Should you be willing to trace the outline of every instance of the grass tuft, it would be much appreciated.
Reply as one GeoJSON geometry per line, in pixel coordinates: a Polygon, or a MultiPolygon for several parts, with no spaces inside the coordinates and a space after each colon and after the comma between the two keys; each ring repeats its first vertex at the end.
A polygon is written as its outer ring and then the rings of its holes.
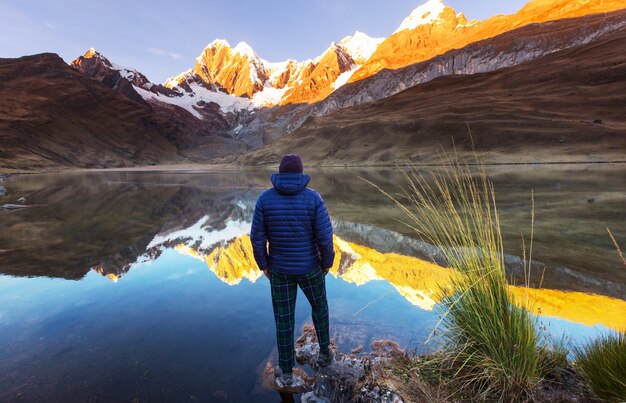
{"type": "Polygon", "coordinates": [[[588,385],[597,396],[605,400],[613,402],[619,402],[626,401],[626,335],[622,333],[618,333],[614,335],[604,335],[592,341],[583,347],[574,349],[576,364],[582,373],[588,385]]]}
{"type": "Polygon", "coordinates": [[[445,354],[441,355],[443,364],[453,371],[453,378],[461,396],[470,393],[476,399],[516,400],[530,398],[533,389],[540,380],[545,359],[541,352],[540,333],[533,316],[521,306],[529,306],[528,301],[516,301],[507,288],[502,238],[493,184],[487,177],[480,160],[474,169],[454,156],[444,166],[426,175],[412,167],[404,172],[408,185],[400,195],[392,195],[372,184],[393,200],[409,219],[403,223],[411,228],[424,240],[439,247],[439,257],[461,274],[453,280],[451,287],[442,290],[443,296],[440,311],[440,320],[435,329],[441,326],[445,354]]]}

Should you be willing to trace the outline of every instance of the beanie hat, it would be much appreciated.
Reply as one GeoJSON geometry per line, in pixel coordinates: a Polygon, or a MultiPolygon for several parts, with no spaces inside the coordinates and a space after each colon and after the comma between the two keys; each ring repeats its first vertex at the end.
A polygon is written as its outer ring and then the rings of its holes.
{"type": "Polygon", "coordinates": [[[280,164],[279,169],[279,173],[303,173],[303,164],[301,159],[298,155],[292,154],[288,154],[283,157],[280,164]]]}

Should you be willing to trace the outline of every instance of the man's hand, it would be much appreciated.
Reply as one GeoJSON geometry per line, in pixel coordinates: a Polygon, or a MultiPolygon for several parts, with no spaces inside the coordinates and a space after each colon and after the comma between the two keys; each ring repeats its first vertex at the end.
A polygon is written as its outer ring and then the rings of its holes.
{"type": "Polygon", "coordinates": [[[325,277],[327,275],[330,269],[331,268],[322,268],[322,271],[325,277]]]}
{"type": "Polygon", "coordinates": [[[263,270],[264,275],[269,279],[270,279],[269,269],[264,269],[266,270],[263,270]]]}

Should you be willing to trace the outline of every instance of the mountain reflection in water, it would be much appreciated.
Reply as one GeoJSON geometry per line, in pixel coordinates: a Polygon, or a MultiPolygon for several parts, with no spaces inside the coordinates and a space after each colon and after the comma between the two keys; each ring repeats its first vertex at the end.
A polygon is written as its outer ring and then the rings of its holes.
{"type": "MultiPolygon", "coordinates": [[[[77,401],[180,400],[181,395],[207,402],[225,396],[230,401],[275,401],[276,396],[263,389],[257,379],[267,361],[275,359],[274,325],[268,283],[253,263],[248,233],[256,198],[268,185],[269,171],[236,171],[228,172],[135,172],[71,173],[20,176],[4,183],[8,194],[0,197],[0,203],[14,202],[24,195],[30,208],[0,213],[0,401],[77,401]]],[[[530,189],[535,189],[537,214],[532,280],[535,284],[545,268],[545,287],[528,290],[529,306],[553,336],[567,335],[579,342],[606,330],[623,328],[626,315],[626,274],[605,231],[608,223],[618,240],[626,238],[626,168],[604,169],[543,167],[522,172],[519,168],[493,172],[502,221],[508,273],[517,284],[522,280],[519,233],[530,224],[530,189]]],[[[323,195],[334,223],[337,258],[327,281],[331,311],[331,336],[344,352],[363,345],[366,352],[372,340],[389,337],[409,349],[432,352],[438,341],[423,344],[438,319],[439,287],[447,285],[456,272],[442,266],[435,248],[416,239],[411,231],[395,220],[403,217],[390,202],[356,177],[361,176],[390,190],[402,183],[402,174],[393,170],[346,170],[313,171],[311,185],[323,195]]],[[[311,315],[304,300],[297,305],[296,324],[299,330],[311,315]]],[[[510,291],[522,298],[527,291],[513,286],[510,291]]]]}
{"type": "MultiPolygon", "coordinates": [[[[333,276],[358,286],[377,280],[387,281],[410,303],[424,310],[432,310],[441,298],[441,288],[447,286],[456,274],[454,270],[417,258],[394,253],[381,253],[371,248],[346,241],[335,235],[334,240],[336,259],[330,272],[333,276]]],[[[179,253],[203,260],[214,274],[226,284],[237,285],[244,279],[255,283],[262,275],[254,261],[249,235],[238,235],[249,230],[250,224],[242,221],[227,221],[222,230],[214,231],[203,228],[202,222],[209,221],[206,217],[186,230],[179,230],[166,235],[157,235],[148,247],[160,249],[172,244],[179,253]]],[[[517,301],[541,316],[555,317],[590,326],[600,324],[618,331],[624,327],[626,315],[626,301],[601,295],[541,288],[532,289],[516,286],[509,286],[517,301]]],[[[92,269],[116,282],[121,274],[106,270],[102,265],[92,269]]],[[[145,262],[145,256],[138,259],[145,262]]]]}

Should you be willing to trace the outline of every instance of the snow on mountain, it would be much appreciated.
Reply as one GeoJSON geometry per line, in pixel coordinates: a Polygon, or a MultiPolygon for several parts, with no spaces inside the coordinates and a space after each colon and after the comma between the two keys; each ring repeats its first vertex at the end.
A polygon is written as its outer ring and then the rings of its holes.
{"type": "Polygon", "coordinates": [[[394,33],[400,32],[406,30],[411,30],[420,25],[430,24],[439,21],[439,17],[446,7],[442,0],[429,0],[429,1],[413,10],[409,16],[403,20],[402,24],[399,27],[394,33]]]}
{"type": "Polygon", "coordinates": [[[281,88],[286,84],[283,77],[285,75],[290,75],[292,71],[300,69],[300,63],[292,59],[281,62],[270,62],[263,59],[263,63],[269,73],[269,81],[273,87],[281,88]]]}
{"type": "Polygon", "coordinates": [[[200,250],[206,251],[218,244],[226,242],[248,233],[250,229],[250,222],[241,220],[225,220],[223,229],[216,230],[211,228],[209,224],[210,220],[210,216],[204,216],[190,227],[182,229],[165,234],[157,234],[146,248],[150,248],[158,246],[168,242],[177,242],[186,244],[200,250]]]}
{"type": "Polygon", "coordinates": [[[105,81],[117,90],[127,88],[126,95],[139,102],[143,100],[158,101],[181,106],[197,117],[203,116],[208,103],[216,103],[223,113],[287,104],[311,104],[325,99],[332,93],[346,84],[361,81],[374,75],[385,68],[394,70],[432,58],[448,50],[487,38],[526,24],[611,10],[621,5],[622,0],[588,0],[567,8],[568,0],[534,1],[515,14],[485,21],[467,20],[466,16],[445,5],[443,0],[429,0],[411,12],[389,38],[373,38],[359,31],[333,44],[316,58],[304,61],[288,60],[280,62],[270,62],[261,58],[247,42],[240,42],[232,48],[226,39],[216,39],[205,47],[190,70],[169,79],[162,85],[149,82],[139,71],[111,63],[92,48],[72,64],[90,77],[105,81]],[[143,90],[134,92],[133,86],[143,90]]]}
{"type": "Polygon", "coordinates": [[[122,66],[112,62],[94,48],[92,47],[81,57],[72,62],[72,65],[82,71],[87,70],[94,70],[100,68],[107,71],[118,72],[121,78],[124,78],[133,84],[149,90],[153,85],[144,75],[135,69],[122,66]],[[88,67],[84,64],[89,64],[89,67],[88,67]]]}
{"type": "Polygon", "coordinates": [[[240,55],[245,56],[252,59],[259,59],[258,55],[256,53],[252,48],[250,45],[245,42],[241,41],[243,42],[239,42],[233,49],[233,52],[240,55]]]}
{"type": "MultiPolygon", "coordinates": [[[[327,50],[315,59],[300,62],[292,59],[280,62],[270,62],[261,58],[248,43],[242,41],[232,48],[226,39],[216,39],[207,45],[196,59],[192,69],[166,80],[161,86],[172,91],[167,93],[152,90],[150,86],[135,85],[145,91],[136,91],[146,100],[164,102],[182,107],[201,119],[201,114],[198,110],[202,103],[216,102],[224,113],[276,105],[292,102],[308,102],[307,91],[310,86],[314,87],[320,94],[311,94],[311,100],[337,88],[345,84],[359,65],[367,60],[384,38],[372,38],[358,30],[353,35],[345,37],[340,43],[332,43],[327,50]]],[[[131,78],[135,71],[117,66],[123,76],[131,78]]]]}
{"type": "Polygon", "coordinates": [[[344,72],[339,75],[333,84],[333,89],[335,90],[346,84],[354,73],[357,71],[360,66],[355,64],[353,68],[350,70],[344,72]]]}
{"type": "MultiPolygon", "coordinates": [[[[168,79],[164,85],[153,84],[142,74],[136,70],[119,65],[110,61],[95,49],[91,48],[85,54],[74,61],[72,65],[93,78],[108,82],[115,81],[113,88],[120,88],[120,80],[127,79],[131,86],[123,93],[136,100],[143,100],[149,102],[159,102],[177,106],[188,111],[199,119],[203,118],[201,111],[203,107],[210,103],[216,103],[224,113],[233,112],[249,109],[253,106],[249,99],[241,97],[237,97],[207,86],[197,79],[190,69],[176,77],[168,79]]],[[[240,46],[239,51],[247,51],[244,46],[240,46]]]]}
{"type": "MultiPolygon", "coordinates": [[[[313,60],[308,60],[301,62],[291,59],[280,62],[270,62],[261,58],[248,43],[240,42],[233,49],[226,40],[218,39],[210,43],[196,60],[194,68],[182,74],[165,81],[164,86],[180,93],[191,93],[187,84],[191,75],[196,83],[201,82],[207,86],[209,92],[215,90],[221,93],[211,97],[206,102],[216,102],[224,112],[277,105],[294,100],[306,102],[306,87],[312,79],[316,86],[324,86],[332,90],[346,83],[352,71],[368,58],[382,39],[372,38],[361,32],[357,32],[352,36],[345,37],[340,44],[332,43],[324,53],[313,60]],[[342,79],[334,85],[339,75],[342,79]]],[[[192,99],[174,101],[179,105],[194,109],[192,99]]],[[[203,93],[195,91],[197,99],[203,99],[203,93]]],[[[153,99],[159,98],[145,93],[153,99]]]]}
{"type": "Polygon", "coordinates": [[[370,37],[364,33],[357,31],[352,36],[348,36],[341,40],[339,43],[350,55],[358,65],[366,60],[371,56],[378,46],[386,38],[374,38],[370,37]]]}
{"type": "Polygon", "coordinates": [[[198,110],[202,103],[216,103],[224,113],[235,112],[251,108],[252,104],[248,99],[231,95],[218,91],[212,91],[196,83],[188,83],[189,91],[182,91],[176,87],[174,90],[180,93],[180,96],[167,96],[163,94],[154,93],[135,86],[135,90],[147,101],[157,101],[174,105],[184,108],[200,119],[202,119],[202,115],[198,110]]]}
{"type": "Polygon", "coordinates": [[[245,42],[241,41],[233,49],[233,53],[241,56],[247,58],[250,62],[250,81],[254,83],[255,82],[264,81],[260,78],[265,72],[265,67],[263,61],[256,53],[252,48],[252,47],[245,42]]]}
{"type": "Polygon", "coordinates": [[[289,87],[286,86],[282,88],[275,88],[270,85],[266,85],[262,91],[255,93],[251,101],[255,107],[272,106],[276,105],[280,103],[289,87]]]}

